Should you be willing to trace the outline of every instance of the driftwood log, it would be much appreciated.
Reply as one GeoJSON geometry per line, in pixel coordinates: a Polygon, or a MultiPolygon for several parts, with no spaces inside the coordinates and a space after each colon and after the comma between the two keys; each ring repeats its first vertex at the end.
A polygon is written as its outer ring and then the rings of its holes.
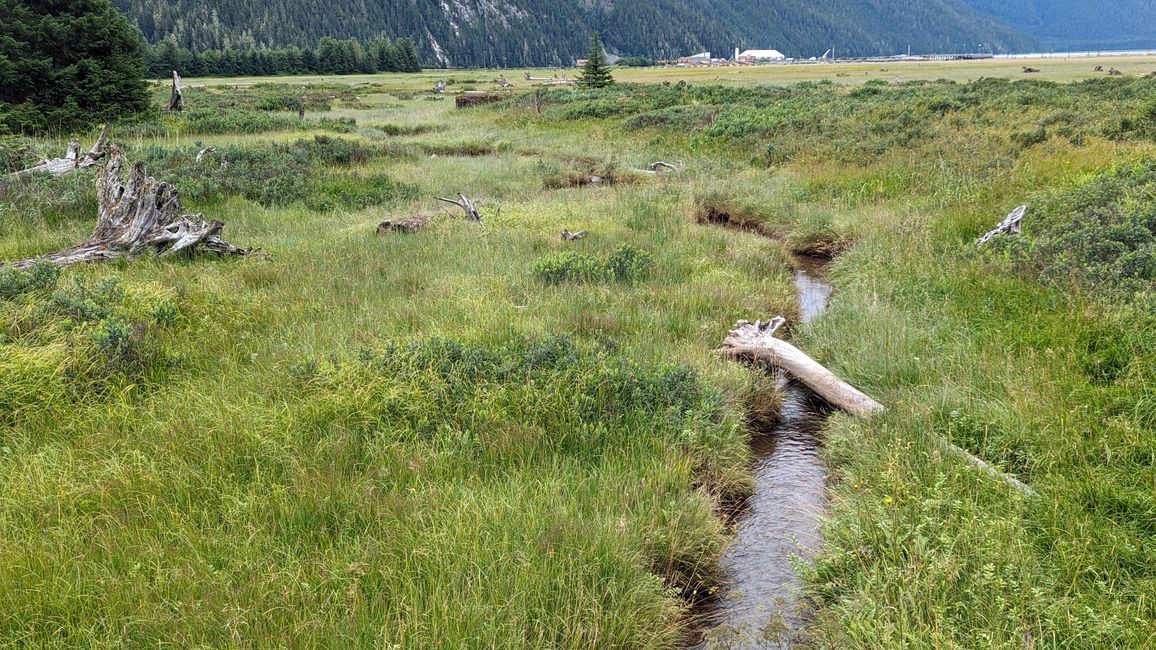
{"type": "Polygon", "coordinates": [[[183,93],[181,88],[179,75],[175,69],[172,73],[172,88],[171,95],[167,110],[171,112],[183,112],[184,106],[183,93]]]}
{"type": "Polygon", "coordinates": [[[1027,209],[1027,204],[1018,207],[1014,210],[1002,221],[997,226],[980,237],[976,242],[976,246],[982,246],[998,234],[1009,234],[1013,235],[1021,233],[1021,223],[1027,209]]]}
{"type": "Polygon", "coordinates": [[[433,215],[423,214],[417,214],[406,218],[382,221],[378,226],[376,232],[378,236],[392,232],[408,233],[415,233],[428,227],[433,220],[433,215]]]}
{"type": "Polygon", "coordinates": [[[645,173],[661,175],[669,174],[675,172],[681,171],[686,165],[681,160],[674,163],[670,163],[662,161],[656,161],[649,164],[645,170],[638,170],[645,173]]]}
{"type": "Polygon", "coordinates": [[[883,405],[842,380],[829,370],[786,341],[773,337],[774,332],[786,321],[781,316],[766,322],[758,321],[753,323],[743,320],[738,321],[734,330],[730,331],[724,339],[718,352],[732,358],[764,363],[779,368],[800,381],[829,403],[854,416],[867,417],[885,411],[883,405]]]}
{"type": "Polygon", "coordinates": [[[114,145],[109,145],[109,159],[98,175],[98,218],[95,230],[86,242],[66,249],[10,263],[15,268],[27,268],[42,260],[59,265],[104,261],[147,253],[163,256],[185,251],[202,250],[224,255],[248,255],[252,250],[235,247],[219,236],[225,224],[217,219],[206,223],[202,215],[185,214],[176,189],[173,185],[148,176],[143,163],[139,161],[132,166],[126,182],[122,173],[125,162],[123,153],[114,145]]]}
{"type": "Polygon", "coordinates": [[[459,193],[459,199],[457,200],[441,197],[434,197],[438,200],[458,206],[465,212],[465,219],[480,223],[482,218],[478,210],[474,204],[466,195],[459,193]]]}
{"type": "Polygon", "coordinates": [[[74,171],[92,166],[105,156],[105,147],[108,134],[107,124],[102,130],[96,142],[90,150],[82,155],[78,140],[74,139],[69,143],[65,157],[48,160],[26,169],[11,173],[10,176],[16,177],[41,173],[48,173],[55,177],[63,176],[74,171]]]}
{"type": "Polygon", "coordinates": [[[564,229],[561,234],[561,241],[575,241],[583,238],[587,235],[585,231],[570,232],[568,229],[564,229]]]}

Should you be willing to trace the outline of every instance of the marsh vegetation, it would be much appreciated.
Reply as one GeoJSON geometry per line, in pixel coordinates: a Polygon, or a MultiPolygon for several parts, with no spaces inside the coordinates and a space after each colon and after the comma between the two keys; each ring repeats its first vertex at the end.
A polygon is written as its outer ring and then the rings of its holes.
{"type": "MultiPolygon", "coordinates": [[[[865,84],[621,83],[604,90],[543,90],[539,113],[529,93],[465,110],[429,98],[424,77],[383,76],[341,87],[188,85],[184,115],[149,114],[111,130],[130,158],[177,185],[187,208],[228,222],[230,237],[265,253],[242,259],[170,258],[0,272],[0,640],[12,644],[369,647],[676,647],[685,640],[695,602],[726,585],[719,561],[730,535],[721,513],[751,491],[749,415],[774,419],[774,384],[711,353],[735,321],[783,314],[797,324],[792,252],[833,255],[831,310],[791,334],[814,356],[889,408],[869,421],[834,414],[826,429],[830,500],[820,551],[803,571],[814,647],[1146,647],[1156,635],[1156,392],[1156,209],[1153,205],[1156,80],[1125,77],[1067,83],[1033,80],[871,82],[865,84]],[[439,211],[435,198],[464,192],[481,204],[482,224],[447,215],[415,234],[374,234],[381,221],[439,211]],[[1040,496],[1029,499],[941,450],[946,439],[1030,484],[1040,496]],[[978,249],[973,240],[1022,202],[1030,205],[1022,234],[978,249]],[[677,174],[642,173],[653,160],[684,161],[677,174]],[[287,98],[315,97],[302,120],[287,98]],[[562,229],[588,233],[576,242],[559,239],[562,229]]],[[[85,240],[96,218],[93,174],[0,180],[0,260],[24,259],[85,240]]],[[[5,138],[0,165],[16,171],[75,135],[5,138]]]]}

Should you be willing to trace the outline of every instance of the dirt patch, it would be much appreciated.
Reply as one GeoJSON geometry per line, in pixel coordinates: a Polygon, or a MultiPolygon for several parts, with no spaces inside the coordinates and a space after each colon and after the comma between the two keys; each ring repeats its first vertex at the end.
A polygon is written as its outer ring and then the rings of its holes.
{"type": "Polygon", "coordinates": [[[437,215],[435,214],[425,213],[413,215],[407,217],[382,221],[377,227],[376,234],[381,235],[396,232],[409,234],[417,232],[426,228],[431,224],[437,215]]]}
{"type": "Polygon", "coordinates": [[[846,240],[817,240],[806,242],[792,246],[792,252],[797,256],[804,258],[810,258],[820,262],[826,262],[833,259],[850,248],[852,243],[846,240]]]}
{"type": "Polygon", "coordinates": [[[455,96],[455,105],[457,109],[467,108],[499,102],[509,97],[507,94],[503,94],[483,92],[467,92],[455,96]]]}

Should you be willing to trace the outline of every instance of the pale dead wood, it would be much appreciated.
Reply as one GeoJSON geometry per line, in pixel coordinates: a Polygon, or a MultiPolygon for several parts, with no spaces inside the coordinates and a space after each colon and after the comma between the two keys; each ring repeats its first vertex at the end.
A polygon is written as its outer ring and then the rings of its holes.
{"type": "Polygon", "coordinates": [[[991,477],[1004,482],[1024,494],[1035,497],[1039,494],[1031,487],[1010,474],[1000,471],[990,464],[960,447],[944,439],[937,436],[937,440],[943,448],[991,477]]]}
{"type": "Polygon", "coordinates": [[[685,165],[683,161],[679,160],[674,163],[670,163],[662,161],[656,161],[648,164],[646,168],[638,171],[649,174],[664,175],[680,171],[684,169],[685,165]]]}
{"type": "Polygon", "coordinates": [[[457,200],[441,197],[434,197],[438,200],[458,206],[465,212],[465,218],[470,221],[481,222],[482,218],[473,202],[463,193],[458,193],[459,199],[457,200]]]}
{"type": "Polygon", "coordinates": [[[583,238],[587,235],[585,231],[570,232],[568,229],[564,229],[561,234],[561,239],[564,241],[575,241],[583,238]]]}
{"type": "Polygon", "coordinates": [[[800,381],[826,401],[852,415],[859,417],[869,417],[885,410],[882,405],[846,382],[788,342],[774,337],[774,333],[786,320],[781,316],[766,322],[758,321],[753,323],[743,320],[738,321],[735,328],[726,335],[718,352],[732,358],[761,362],[779,368],[800,381]]]}
{"type": "Polygon", "coordinates": [[[171,95],[167,110],[171,112],[183,112],[184,108],[184,103],[183,94],[180,83],[181,79],[177,71],[172,71],[172,88],[171,95]]]}
{"type": "Polygon", "coordinates": [[[1021,222],[1026,213],[1027,204],[1018,207],[1014,210],[1002,221],[994,228],[986,233],[976,241],[976,246],[981,246],[997,235],[1002,234],[1006,234],[1015,235],[1021,233],[1021,222]]]}
{"type": "Polygon", "coordinates": [[[17,177],[39,173],[48,173],[55,177],[62,176],[77,170],[86,168],[96,164],[104,156],[109,127],[105,125],[92,148],[86,153],[81,155],[79,142],[75,138],[70,142],[64,157],[44,161],[35,166],[9,174],[9,176],[17,177]]]}
{"type": "Polygon", "coordinates": [[[197,166],[200,166],[205,156],[215,151],[215,147],[205,147],[200,150],[196,156],[195,162],[197,166]]]}
{"type": "Polygon", "coordinates": [[[123,153],[114,145],[109,145],[109,159],[98,175],[98,221],[92,235],[82,244],[36,257],[12,262],[11,267],[27,268],[41,260],[60,265],[103,261],[147,253],[164,256],[184,251],[202,250],[224,255],[248,255],[252,250],[235,247],[219,236],[225,224],[218,220],[206,222],[201,214],[185,214],[175,186],[147,175],[143,162],[139,161],[132,166],[126,182],[122,173],[125,162],[123,153]]]}
{"type": "Polygon", "coordinates": [[[444,94],[446,91],[446,81],[440,80],[435,84],[434,91],[439,94],[444,94]]]}

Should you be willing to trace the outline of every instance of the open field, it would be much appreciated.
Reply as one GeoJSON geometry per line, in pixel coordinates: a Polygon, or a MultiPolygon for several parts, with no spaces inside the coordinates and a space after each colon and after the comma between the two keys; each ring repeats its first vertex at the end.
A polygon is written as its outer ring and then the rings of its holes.
{"type": "MultiPolygon", "coordinates": [[[[897,78],[904,81],[946,79],[959,82],[973,81],[982,77],[1015,79],[1030,78],[1067,82],[1107,76],[1107,70],[1114,67],[1129,76],[1140,76],[1156,71],[1156,56],[1104,56],[1092,57],[1021,59],[1000,59],[940,62],[837,63],[808,63],[734,67],[688,68],[662,67],[616,69],[615,76],[619,81],[636,83],[689,82],[733,84],[784,84],[802,81],[830,80],[842,84],[859,84],[872,79],[891,81],[897,78]],[[1023,66],[1040,68],[1040,73],[1024,75],[1023,66]],[[1102,66],[1105,72],[1094,72],[1094,66],[1102,66]]],[[[514,70],[462,69],[458,70],[428,70],[412,75],[389,75],[391,85],[416,90],[430,88],[440,79],[476,80],[484,84],[503,75],[518,86],[526,86],[524,75],[547,77],[564,73],[572,78],[578,73],[577,69],[536,69],[514,70]]],[[[352,84],[378,82],[387,75],[348,75],[344,76],[302,76],[276,78],[279,83],[309,84],[328,81],[352,84]]],[[[264,83],[271,80],[266,77],[188,78],[187,83],[197,85],[242,84],[264,83]]]]}
{"type": "MultiPolygon", "coordinates": [[[[113,140],[180,188],[187,207],[226,222],[226,238],[264,253],[244,259],[150,259],[29,274],[0,270],[0,644],[72,646],[506,648],[674,648],[684,641],[693,601],[723,585],[717,562],[728,538],[722,515],[748,492],[748,416],[773,416],[777,398],[769,378],[711,354],[734,320],[797,315],[790,277],[793,252],[835,252],[831,311],[792,333],[797,344],[889,407],[872,421],[833,416],[828,431],[832,494],[820,556],[805,572],[814,624],[805,643],[817,648],[1147,647],[1156,642],[1156,249],[1155,80],[1138,79],[1156,60],[1140,58],[905,64],[617,71],[636,84],[601,91],[545,90],[540,114],[527,94],[466,111],[427,92],[436,79],[452,78],[451,91],[489,88],[490,70],[325,79],[190,79],[185,116],[154,115],[113,126],[113,140]],[[1040,497],[1026,498],[941,450],[945,439],[1030,483],[1040,497]],[[1019,203],[1031,204],[1022,237],[978,251],[973,241],[1019,203]],[[417,214],[439,215],[423,233],[374,235],[381,220],[417,214]],[[467,223],[433,199],[464,192],[482,203],[483,224],[467,223]],[[1127,77],[1055,84],[1092,76],[1091,65],[1117,66],[1127,77]],[[663,177],[638,171],[657,159],[686,165],[663,177]],[[308,95],[305,122],[284,104],[308,95]],[[577,243],[559,240],[562,228],[589,233],[577,243]],[[713,212],[737,229],[699,224],[713,212]],[[199,166],[193,158],[206,145],[217,149],[199,166]]],[[[93,174],[7,182],[0,191],[0,260],[33,256],[84,240],[94,223],[93,174]]],[[[70,135],[7,141],[1,163],[14,170],[62,147],[70,135]]]]}

